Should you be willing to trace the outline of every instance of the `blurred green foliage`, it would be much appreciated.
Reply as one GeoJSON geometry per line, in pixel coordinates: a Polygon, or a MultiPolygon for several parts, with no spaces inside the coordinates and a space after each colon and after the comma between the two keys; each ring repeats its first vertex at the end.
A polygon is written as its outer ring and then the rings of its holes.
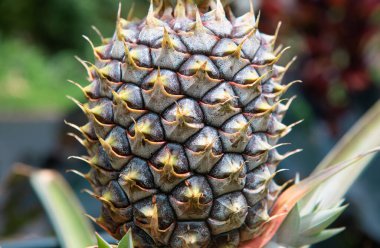
{"type": "MultiPolygon", "coordinates": [[[[82,49],[81,35],[89,31],[91,25],[95,25],[101,30],[105,30],[105,35],[111,35],[116,17],[116,13],[119,1],[115,0],[48,0],[25,0],[21,1],[7,0],[0,0],[0,31],[3,35],[21,38],[25,39],[30,42],[39,44],[49,51],[55,52],[55,51],[69,48],[82,49]]],[[[146,1],[136,1],[136,15],[141,16],[147,3],[146,1]]],[[[129,0],[122,0],[124,16],[133,2],[129,0]]]]}
{"type": "Polygon", "coordinates": [[[0,42],[0,52],[3,58],[0,62],[0,82],[2,90],[0,92],[0,110],[12,111],[19,110],[33,110],[37,109],[46,110],[60,110],[71,104],[65,97],[65,93],[75,96],[79,96],[80,92],[76,88],[72,87],[67,82],[67,77],[76,78],[81,78],[82,69],[76,65],[75,61],[70,52],[60,52],[50,56],[44,53],[42,49],[35,45],[29,44],[19,39],[7,39],[0,42]]]}
{"type": "MultiPolygon", "coordinates": [[[[114,29],[118,4],[117,0],[25,0],[21,1],[7,0],[0,0],[0,88],[0,111],[12,112],[16,111],[43,110],[62,111],[74,105],[64,96],[69,95],[80,98],[81,94],[80,90],[68,83],[66,79],[72,79],[80,83],[85,84],[86,71],[74,58],[75,54],[87,60],[92,61],[93,57],[89,44],[82,38],[82,34],[89,36],[96,44],[100,44],[99,38],[91,28],[91,24],[97,26],[105,36],[111,36],[114,29]]],[[[136,1],[135,15],[142,17],[146,9],[148,1],[136,1]]],[[[127,15],[132,1],[123,1],[123,16],[127,15]]]]}

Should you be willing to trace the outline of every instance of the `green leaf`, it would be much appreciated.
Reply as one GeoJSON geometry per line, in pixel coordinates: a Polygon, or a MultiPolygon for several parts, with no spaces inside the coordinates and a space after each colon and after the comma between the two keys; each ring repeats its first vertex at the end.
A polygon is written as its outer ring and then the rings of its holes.
{"type": "Polygon", "coordinates": [[[273,241],[269,242],[265,247],[266,248],[290,248],[289,246],[287,247],[279,244],[275,242],[271,242],[273,241]]]}
{"type": "MultiPolygon", "coordinates": [[[[340,216],[341,213],[345,210],[346,206],[333,208],[333,209],[319,211],[318,209],[313,213],[306,216],[301,216],[299,209],[299,204],[297,204],[292,210],[287,217],[279,229],[276,235],[275,241],[288,247],[304,247],[302,246],[313,244],[315,240],[319,240],[319,242],[325,239],[330,238],[333,233],[332,231],[326,232],[323,230],[327,227],[340,216]]],[[[272,246],[276,243],[272,242],[272,246]]]]}
{"type": "Polygon", "coordinates": [[[98,233],[96,233],[96,237],[98,246],[98,248],[112,248],[112,246],[105,241],[98,233]]]}
{"type": "Polygon", "coordinates": [[[119,248],[132,248],[134,247],[133,242],[131,229],[128,230],[128,231],[120,241],[118,247],[119,248]]]}
{"type": "MultiPolygon", "coordinates": [[[[252,240],[241,244],[240,247],[247,248],[255,247],[259,248],[263,247],[270,242],[275,235],[287,216],[300,200],[317,187],[338,173],[352,166],[362,159],[369,155],[379,151],[380,147],[357,156],[349,160],[327,168],[307,178],[292,186],[282,193],[277,200],[272,208],[271,217],[276,217],[270,221],[270,222],[263,226],[262,233],[252,240]]],[[[295,234],[299,230],[294,230],[295,234]]],[[[279,244],[283,244],[282,240],[279,244]]]]}
{"type": "Polygon", "coordinates": [[[300,245],[297,246],[299,247],[304,246],[304,244],[307,244],[311,245],[328,239],[340,233],[345,230],[344,226],[343,228],[340,228],[328,229],[321,232],[316,235],[307,237],[302,236],[299,241],[300,245]]]}
{"type": "Polygon", "coordinates": [[[62,247],[81,248],[93,245],[95,242],[93,233],[95,233],[88,219],[83,215],[84,211],[79,201],[65,180],[58,172],[51,170],[39,170],[31,173],[30,180],[32,187],[37,194],[45,209],[53,225],[56,234],[60,242],[62,247]]]}
{"type": "Polygon", "coordinates": [[[291,227],[297,217],[294,214],[291,219],[286,219],[278,231],[275,238],[270,242],[273,247],[277,244],[288,246],[295,246],[296,243],[299,246],[309,245],[329,238],[341,232],[344,228],[324,230],[344,211],[345,207],[340,207],[342,203],[342,199],[347,191],[361,173],[369,164],[375,155],[376,147],[380,146],[380,101],[365,114],[343,138],[320,164],[310,177],[314,177],[324,171],[338,166],[334,165],[348,160],[358,154],[362,153],[350,162],[355,165],[339,171],[327,180],[320,182],[318,186],[304,197],[297,203],[299,209],[293,213],[298,214],[301,227],[295,226],[291,227]],[[285,235],[290,234],[298,240],[297,242],[285,235]],[[365,152],[371,150],[372,148],[372,152],[365,152]]]}
{"type": "MultiPolygon", "coordinates": [[[[337,144],[325,158],[317,167],[313,173],[314,174],[337,163],[344,161],[358,154],[362,153],[380,145],[380,100],[349,130],[349,131],[337,144]]],[[[354,166],[342,172],[331,178],[320,186],[301,201],[301,213],[310,213],[317,204],[324,208],[328,208],[334,205],[344,197],[348,190],[362,172],[370,163],[376,154],[372,154],[361,160],[354,166]],[[331,189],[334,189],[334,194],[331,194],[331,189]]]]}
{"type": "Polygon", "coordinates": [[[277,239],[277,240],[281,240],[282,243],[287,244],[293,244],[296,242],[299,237],[298,235],[294,235],[300,233],[300,226],[301,224],[299,208],[298,203],[292,210],[286,218],[284,222],[281,226],[278,232],[277,239]]]}
{"type": "Polygon", "coordinates": [[[325,229],[335,221],[343,212],[347,207],[347,205],[344,206],[325,210],[317,210],[317,211],[307,215],[301,217],[301,228],[300,228],[302,235],[313,235],[317,233],[319,233],[325,229]]]}

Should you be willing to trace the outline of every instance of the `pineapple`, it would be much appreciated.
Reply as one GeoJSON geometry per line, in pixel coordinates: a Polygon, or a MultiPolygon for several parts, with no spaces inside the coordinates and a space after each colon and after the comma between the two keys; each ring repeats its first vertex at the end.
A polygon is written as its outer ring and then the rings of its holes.
{"type": "Polygon", "coordinates": [[[286,67],[277,64],[284,50],[275,46],[278,31],[273,35],[262,34],[258,29],[259,18],[255,16],[253,9],[242,17],[234,17],[229,8],[225,8],[220,1],[204,1],[197,6],[190,0],[178,0],[174,7],[167,1],[161,1],[157,6],[152,2],[146,18],[142,20],[122,19],[119,11],[115,33],[111,39],[102,39],[102,45],[96,47],[92,44],[95,56],[95,64],[80,60],[87,69],[90,85],[83,87],[78,84],[88,101],[83,104],[73,99],[88,117],[88,123],[81,127],[68,123],[81,132],[82,138],[72,134],[88,149],[88,156],[76,157],[88,163],[91,169],[84,177],[90,182],[94,190],[91,194],[102,202],[101,216],[93,220],[118,240],[131,229],[136,247],[237,247],[239,243],[260,235],[260,227],[270,220],[269,211],[283,187],[276,184],[273,179],[278,172],[276,168],[281,161],[296,151],[282,155],[277,152],[278,140],[290,132],[295,124],[287,126],[281,122],[293,99],[281,100],[282,96],[293,83],[282,84],[283,77],[292,61],[286,67]]]}

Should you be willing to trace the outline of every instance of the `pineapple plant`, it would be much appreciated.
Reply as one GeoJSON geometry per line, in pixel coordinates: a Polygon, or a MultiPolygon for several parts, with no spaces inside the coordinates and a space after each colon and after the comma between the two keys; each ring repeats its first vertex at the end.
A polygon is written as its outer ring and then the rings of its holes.
{"type": "Polygon", "coordinates": [[[108,40],[101,35],[102,45],[96,46],[87,38],[94,50],[95,64],[79,59],[87,70],[90,84],[85,86],[72,82],[82,90],[87,100],[84,104],[72,99],[81,108],[89,121],[82,126],[66,123],[81,132],[81,137],[71,133],[88,151],[88,155],[74,158],[84,161],[90,165],[89,173],[81,175],[91,183],[93,191],[87,191],[102,203],[101,216],[92,219],[119,241],[130,229],[135,247],[236,247],[243,242],[260,236],[263,232],[263,225],[279,217],[270,213],[278,196],[287,185],[277,185],[273,179],[279,171],[277,167],[281,161],[300,150],[279,154],[276,149],[284,144],[277,142],[283,137],[299,122],[289,125],[281,123],[294,98],[282,99],[283,94],[296,82],[284,83],[282,79],[294,60],[283,66],[277,64],[282,54],[288,49],[275,46],[280,24],[273,36],[258,31],[259,18],[251,6],[251,12],[236,18],[228,7],[224,7],[221,1],[200,1],[197,5],[191,0],[178,0],[174,6],[168,1],[152,2],[147,15],[143,20],[135,20],[130,13],[127,19],[121,18],[121,11],[119,6],[115,34],[108,40]]]}

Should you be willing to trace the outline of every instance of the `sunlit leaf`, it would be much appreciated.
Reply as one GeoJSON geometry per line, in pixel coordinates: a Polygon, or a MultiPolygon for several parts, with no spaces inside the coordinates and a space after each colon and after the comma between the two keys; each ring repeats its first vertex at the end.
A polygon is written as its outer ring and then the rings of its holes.
{"type": "Polygon", "coordinates": [[[343,212],[347,207],[347,205],[345,206],[340,207],[324,210],[318,210],[305,216],[302,216],[302,224],[300,228],[301,234],[304,235],[312,235],[318,233],[322,231],[332,224],[343,212]]]}
{"type": "MultiPolygon", "coordinates": [[[[303,236],[300,237],[299,243],[302,244],[313,244],[318,243],[322,241],[326,240],[340,233],[345,230],[344,226],[343,228],[339,228],[329,229],[323,231],[315,235],[307,237],[303,236]]],[[[305,245],[301,245],[299,246],[303,246],[305,245]]]]}
{"type": "MultiPolygon", "coordinates": [[[[271,241],[271,247],[276,247],[276,245],[305,246],[327,239],[344,230],[342,229],[336,229],[322,230],[329,226],[340,215],[345,208],[341,206],[343,202],[342,199],[344,195],[363,170],[366,168],[375,155],[373,153],[355,162],[355,165],[342,171],[325,181],[310,193],[309,193],[297,203],[297,208],[293,209],[276,234],[275,239],[271,241]],[[293,224],[297,221],[301,223],[301,228],[293,224]]],[[[346,160],[351,157],[380,145],[380,106],[380,101],[362,117],[334,148],[320,164],[313,174],[315,175],[337,163],[346,160]]]]}
{"type": "Polygon", "coordinates": [[[298,239],[300,231],[301,220],[300,216],[299,207],[297,203],[296,205],[289,214],[279,230],[276,235],[277,239],[275,240],[280,240],[284,244],[293,244],[295,243],[295,239],[298,239]]]}
{"type": "Polygon", "coordinates": [[[128,230],[128,231],[120,241],[118,247],[119,248],[132,248],[134,247],[133,242],[131,229],[128,230]]]}
{"type": "Polygon", "coordinates": [[[283,193],[279,197],[274,206],[272,211],[271,216],[277,216],[272,221],[268,223],[263,226],[263,233],[259,236],[255,238],[251,241],[243,243],[240,247],[249,248],[255,247],[259,248],[263,247],[272,239],[283,222],[289,213],[297,203],[301,199],[318,186],[325,181],[343,170],[348,168],[367,156],[372,154],[380,150],[380,148],[376,148],[360,155],[359,155],[352,159],[324,169],[307,178],[292,186],[283,193]]]}
{"type": "MultiPolygon", "coordinates": [[[[351,129],[332,150],[326,157],[317,167],[313,173],[317,173],[322,170],[332,165],[346,160],[358,154],[362,153],[380,145],[380,100],[351,128],[351,129]]],[[[317,204],[322,208],[328,208],[340,201],[344,196],[352,185],[362,172],[369,164],[376,154],[371,154],[360,161],[354,166],[336,175],[320,186],[300,202],[302,213],[310,213],[317,204]],[[329,193],[332,189],[334,190],[334,194],[329,193]]]]}
{"type": "Polygon", "coordinates": [[[106,241],[97,233],[96,232],[96,237],[98,245],[98,248],[112,248],[112,246],[106,241]]]}
{"type": "Polygon", "coordinates": [[[37,194],[45,209],[52,223],[58,238],[62,247],[79,248],[87,247],[93,245],[95,242],[93,233],[95,233],[88,219],[84,215],[84,211],[79,201],[70,187],[64,179],[59,173],[52,170],[39,170],[31,173],[30,180],[33,188],[37,194]]]}

